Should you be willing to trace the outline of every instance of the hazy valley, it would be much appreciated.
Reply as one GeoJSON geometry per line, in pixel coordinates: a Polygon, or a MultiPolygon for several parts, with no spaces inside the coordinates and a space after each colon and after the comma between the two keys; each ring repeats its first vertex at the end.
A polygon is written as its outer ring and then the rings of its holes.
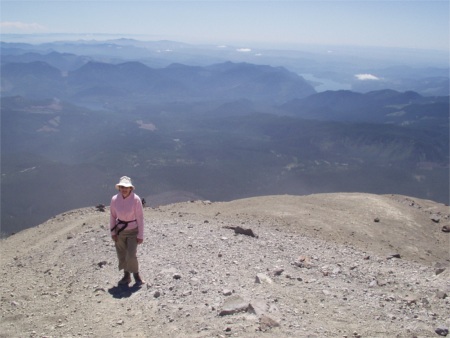
{"type": "Polygon", "coordinates": [[[326,69],[329,59],[322,55],[267,51],[261,56],[204,48],[162,41],[158,46],[130,40],[119,40],[105,43],[60,43],[36,45],[2,43],[1,110],[2,171],[1,230],[5,235],[36,225],[63,211],[109,202],[117,178],[125,174],[134,178],[138,193],[153,206],[181,201],[202,199],[224,201],[253,196],[280,194],[302,195],[325,192],[360,192],[409,195],[445,203],[449,202],[449,117],[448,68],[436,66],[427,68],[418,61],[412,65],[390,65],[383,59],[367,59],[368,68],[362,68],[362,60],[356,60],[352,68],[339,57],[334,60],[333,69],[326,69]],[[305,80],[300,73],[311,73],[338,81],[351,81],[355,90],[315,91],[317,84],[305,80]],[[355,82],[352,75],[377,70],[386,75],[383,81],[355,82]]]}

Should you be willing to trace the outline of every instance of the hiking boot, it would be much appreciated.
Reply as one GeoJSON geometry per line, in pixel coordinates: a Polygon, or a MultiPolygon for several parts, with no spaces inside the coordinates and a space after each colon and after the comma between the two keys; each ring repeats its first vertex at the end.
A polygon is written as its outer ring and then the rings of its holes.
{"type": "Polygon", "coordinates": [[[135,280],[135,285],[139,286],[146,283],[145,282],[140,276],[139,273],[133,273],[133,276],[135,280]]]}
{"type": "Polygon", "coordinates": [[[125,272],[123,278],[117,283],[120,285],[128,285],[131,281],[130,273],[129,272],[125,272]]]}

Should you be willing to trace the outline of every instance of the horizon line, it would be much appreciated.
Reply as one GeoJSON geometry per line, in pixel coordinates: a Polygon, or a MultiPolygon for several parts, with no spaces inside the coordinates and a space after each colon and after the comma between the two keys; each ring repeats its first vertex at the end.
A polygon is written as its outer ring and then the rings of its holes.
{"type": "Polygon", "coordinates": [[[323,47],[331,47],[371,49],[400,50],[410,50],[445,53],[450,54],[450,49],[442,49],[424,48],[397,46],[356,45],[349,44],[305,43],[280,43],[268,41],[266,42],[257,41],[237,42],[239,41],[229,43],[205,41],[203,42],[186,42],[181,40],[152,36],[147,34],[109,33],[0,33],[0,42],[11,43],[18,43],[39,44],[57,42],[77,42],[104,41],[125,39],[143,42],[168,42],[181,43],[194,46],[208,45],[213,46],[230,46],[228,47],[243,46],[260,49],[289,50],[295,50],[302,47],[318,48],[323,47]],[[58,36],[64,36],[68,38],[64,40],[44,39],[58,36]],[[32,39],[41,41],[17,41],[13,38],[32,39]],[[101,37],[107,38],[109,39],[101,39],[101,37]]]}

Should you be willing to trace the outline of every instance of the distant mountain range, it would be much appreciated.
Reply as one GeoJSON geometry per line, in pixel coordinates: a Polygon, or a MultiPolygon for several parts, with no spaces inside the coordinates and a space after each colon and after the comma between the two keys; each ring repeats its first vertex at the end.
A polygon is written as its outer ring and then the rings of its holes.
{"type": "Polygon", "coordinates": [[[357,92],[366,92],[385,89],[392,89],[398,91],[415,91],[425,96],[445,96],[449,94],[449,75],[448,52],[425,51],[395,48],[389,49],[377,48],[326,46],[304,46],[304,50],[270,50],[258,48],[244,48],[237,46],[195,45],[172,41],[141,41],[130,39],[114,39],[116,40],[98,41],[92,40],[64,41],[36,44],[0,42],[1,63],[42,61],[63,71],[73,71],[90,61],[104,63],[117,64],[129,62],[140,62],[151,68],[165,68],[172,64],[180,64],[201,67],[228,62],[239,63],[248,63],[256,65],[268,65],[276,68],[281,66],[290,71],[300,75],[313,75],[315,79],[312,84],[320,88],[330,80],[335,84],[332,89],[350,89],[357,92]],[[336,88],[340,83],[342,88],[336,88]]]}
{"type": "Polygon", "coordinates": [[[314,88],[301,77],[283,68],[241,63],[237,64],[229,62],[203,67],[198,67],[175,64],[162,69],[152,69],[139,62],[131,62],[116,64],[89,62],[74,71],[64,72],[42,61],[35,61],[28,63],[20,63],[14,62],[3,64],[1,68],[2,94],[10,96],[21,95],[36,99],[57,98],[74,102],[92,102],[117,105],[124,101],[128,103],[188,101],[231,100],[246,98],[271,104],[284,102],[291,99],[305,97],[314,93],[314,88]]]}
{"type": "MultiPolygon", "coordinates": [[[[217,201],[260,195],[358,191],[381,194],[386,193],[402,194],[449,203],[449,95],[425,95],[411,90],[399,91],[388,88],[366,92],[344,90],[316,92],[313,85],[287,67],[230,61],[201,65],[174,63],[157,68],[136,60],[124,60],[118,57],[142,52],[147,45],[125,40],[118,44],[86,43],[77,47],[91,52],[80,55],[51,50],[61,44],[45,45],[46,54],[36,51],[45,47],[2,43],[1,77],[1,184],[3,193],[1,197],[2,233],[10,233],[41,223],[59,212],[101,203],[108,204],[118,178],[126,174],[135,179],[139,194],[153,206],[192,197],[217,201]],[[110,55],[104,54],[107,47],[115,51],[110,55]]],[[[185,45],[171,45],[185,51],[184,57],[195,50],[185,45]]]]}

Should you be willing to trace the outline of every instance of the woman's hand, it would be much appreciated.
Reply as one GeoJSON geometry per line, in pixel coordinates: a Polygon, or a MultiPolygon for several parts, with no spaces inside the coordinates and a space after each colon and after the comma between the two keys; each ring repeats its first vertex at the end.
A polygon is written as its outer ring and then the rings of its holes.
{"type": "Polygon", "coordinates": [[[137,244],[142,244],[143,243],[143,239],[137,238],[137,244]]]}
{"type": "Polygon", "coordinates": [[[117,242],[118,238],[118,236],[116,235],[112,235],[112,238],[114,242],[117,242]]]}

